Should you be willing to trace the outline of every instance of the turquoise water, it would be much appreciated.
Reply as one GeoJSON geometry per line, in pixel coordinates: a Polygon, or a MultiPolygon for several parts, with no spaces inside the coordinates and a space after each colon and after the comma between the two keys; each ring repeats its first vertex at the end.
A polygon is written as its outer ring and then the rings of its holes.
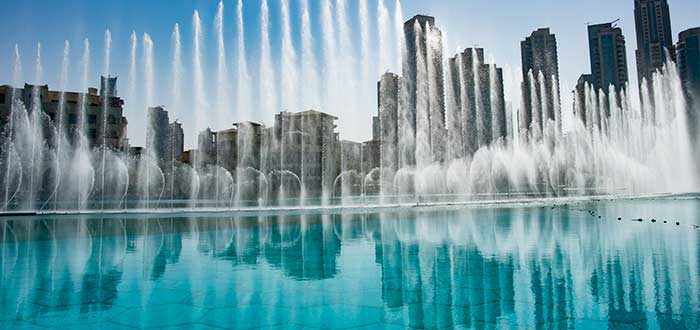
{"type": "Polygon", "coordinates": [[[131,329],[136,328],[223,329],[401,329],[405,328],[486,329],[700,329],[700,230],[700,201],[696,197],[683,199],[639,200],[590,202],[573,205],[458,209],[411,209],[378,213],[272,214],[256,217],[209,215],[200,217],[112,216],[106,218],[66,216],[0,219],[0,329],[131,329]]]}

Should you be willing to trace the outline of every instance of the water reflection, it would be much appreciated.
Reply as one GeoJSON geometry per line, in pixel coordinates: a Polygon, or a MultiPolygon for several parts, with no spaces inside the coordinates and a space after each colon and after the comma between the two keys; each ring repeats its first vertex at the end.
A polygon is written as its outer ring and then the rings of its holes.
{"type": "Polygon", "coordinates": [[[522,327],[568,329],[591,328],[690,329],[700,328],[698,245],[697,216],[700,202],[693,200],[625,201],[554,207],[453,210],[409,210],[370,214],[305,214],[252,217],[96,218],[92,217],[1,220],[0,326],[75,324],[90,325],[106,324],[142,327],[202,324],[232,328],[290,323],[309,326],[372,325],[425,328],[447,327],[485,329],[522,327]],[[172,317],[159,317],[163,311],[173,313],[172,317]],[[639,217],[647,221],[631,221],[639,217]]]}

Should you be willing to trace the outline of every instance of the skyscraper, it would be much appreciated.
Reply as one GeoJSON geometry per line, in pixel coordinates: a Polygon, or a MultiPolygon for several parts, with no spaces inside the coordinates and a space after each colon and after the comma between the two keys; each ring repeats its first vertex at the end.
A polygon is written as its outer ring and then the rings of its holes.
{"type": "Polygon", "coordinates": [[[521,50],[523,83],[522,87],[524,103],[523,115],[521,122],[521,131],[535,130],[541,132],[547,119],[557,122],[560,126],[560,115],[557,111],[559,104],[559,73],[556,36],[550,32],[549,28],[542,28],[535,31],[521,42],[521,50]]]}
{"type": "Polygon", "coordinates": [[[410,129],[401,128],[399,132],[406,132],[412,136],[401,136],[403,148],[400,152],[401,166],[422,163],[417,165],[426,165],[426,163],[439,162],[444,159],[445,127],[444,97],[442,39],[442,33],[435,25],[435,17],[417,15],[404,23],[404,33],[406,48],[406,59],[403,65],[403,71],[402,88],[405,88],[406,104],[399,115],[400,125],[410,129]]]}
{"type": "Polygon", "coordinates": [[[667,0],[635,0],[635,7],[634,11],[637,43],[636,58],[639,83],[641,84],[643,80],[649,81],[656,70],[661,68],[666,61],[675,59],[670,19],[669,6],[667,0]]]}
{"type": "Polygon", "coordinates": [[[615,21],[610,23],[597,24],[588,26],[588,34],[592,84],[598,90],[608,91],[609,86],[614,86],[618,91],[628,83],[628,73],[625,40],[621,28],[615,25],[615,21]]]}

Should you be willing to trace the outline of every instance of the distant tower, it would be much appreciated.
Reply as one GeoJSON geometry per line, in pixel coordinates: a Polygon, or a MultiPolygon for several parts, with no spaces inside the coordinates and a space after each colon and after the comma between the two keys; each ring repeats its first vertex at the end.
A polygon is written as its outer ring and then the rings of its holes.
{"type": "Polygon", "coordinates": [[[681,80],[687,93],[696,99],[700,99],[700,27],[696,27],[680,32],[678,42],[676,48],[677,61],[681,80]]]}
{"type": "Polygon", "coordinates": [[[521,50],[523,83],[522,87],[524,103],[524,111],[521,123],[521,131],[528,131],[534,126],[540,133],[547,119],[556,120],[561,116],[555,112],[560,100],[554,98],[554,88],[556,88],[556,94],[559,95],[559,73],[557,49],[557,43],[555,35],[550,33],[549,28],[543,28],[535,31],[521,42],[521,50]],[[539,80],[540,75],[543,79],[543,85],[539,80]]]}
{"type": "Polygon", "coordinates": [[[597,90],[601,89],[607,93],[609,86],[614,85],[617,91],[625,86],[628,80],[627,56],[626,51],[625,40],[621,28],[616,26],[614,22],[601,24],[589,25],[588,30],[590,61],[592,76],[592,84],[597,90]]]}
{"type": "MultiPolygon", "coordinates": [[[[402,86],[405,90],[407,97],[404,113],[399,114],[401,125],[409,125],[413,136],[400,139],[407,142],[404,149],[411,149],[401,151],[401,166],[414,164],[418,161],[431,163],[444,160],[445,126],[444,97],[442,38],[442,33],[435,25],[434,17],[421,15],[417,15],[404,23],[404,33],[406,49],[406,58],[403,64],[402,81],[402,86]],[[429,154],[433,159],[419,159],[421,150],[429,154]],[[428,150],[422,150],[422,142],[427,142],[428,150]],[[427,141],[416,141],[422,136],[427,136],[427,141]]],[[[402,128],[400,132],[408,131],[402,128]]]]}
{"type": "Polygon", "coordinates": [[[453,150],[451,156],[457,158],[473,154],[478,148],[490,145],[493,141],[506,137],[506,119],[502,69],[492,64],[484,63],[484,50],[480,48],[468,48],[448,60],[448,73],[452,81],[451,93],[454,97],[454,114],[449,118],[454,119],[457,123],[450,123],[450,129],[458,132],[450,132],[451,139],[450,146],[453,150]]]}
{"type": "Polygon", "coordinates": [[[169,144],[170,148],[168,156],[174,161],[180,159],[184,151],[184,131],[181,124],[176,120],[169,124],[169,144]]]}
{"type": "Polygon", "coordinates": [[[169,117],[168,113],[163,106],[148,107],[148,118],[147,143],[146,147],[149,154],[156,158],[160,166],[164,166],[170,158],[169,152],[170,146],[170,130],[169,117]]]}
{"type": "Polygon", "coordinates": [[[639,83],[641,84],[643,80],[649,81],[655,71],[661,68],[666,61],[675,59],[670,19],[669,6],[667,0],[634,0],[635,7],[634,11],[637,43],[636,58],[639,83]]]}
{"type": "Polygon", "coordinates": [[[676,47],[678,68],[680,76],[689,105],[688,119],[691,136],[694,137],[693,144],[699,152],[696,157],[700,160],[700,129],[699,125],[700,123],[700,27],[697,27],[683,31],[679,35],[679,39],[676,47]]]}
{"type": "Polygon", "coordinates": [[[106,76],[108,77],[101,76],[101,81],[100,96],[107,97],[116,97],[118,96],[117,89],[117,77],[106,76]]]}

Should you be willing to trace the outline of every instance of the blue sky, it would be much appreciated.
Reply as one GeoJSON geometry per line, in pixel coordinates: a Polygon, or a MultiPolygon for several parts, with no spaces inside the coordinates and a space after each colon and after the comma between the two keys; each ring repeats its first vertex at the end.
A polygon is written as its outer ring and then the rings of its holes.
{"type": "MultiPolygon", "coordinates": [[[[14,45],[18,44],[22,55],[23,79],[32,82],[34,75],[34,55],[37,41],[42,43],[43,82],[58,88],[63,40],[70,40],[72,47],[69,89],[78,91],[80,83],[79,65],[82,39],[88,37],[91,43],[91,85],[98,86],[98,76],[102,71],[102,51],[104,30],[110,29],[112,37],[111,73],[120,76],[120,91],[126,91],[129,56],[129,36],[133,30],[140,36],[145,32],[150,33],[155,45],[156,98],[167,104],[165,87],[170,73],[170,37],[174,23],[179,22],[183,38],[183,63],[190,64],[191,19],[194,8],[200,11],[205,35],[205,80],[215,80],[216,52],[212,30],[218,0],[181,1],[177,0],[124,0],[120,1],[70,0],[3,0],[0,27],[4,35],[0,40],[0,83],[11,83],[14,45]]],[[[435,16],[437,25],[447,36],[446,48],[450,57],[459,49],[475,45],[485,48],[486,56],[502,66],[510,66],[516,73],[520,65],[519,41],[537,27],[550,27],[558,39],[563,102],[570,102],[566,95],[580,74],[589,71],[586,24],[621,19],[620,24],[626,37],[629,68],[632,80],[636,82],[633,0],[595,0],[577,1],[569,0],[487,1],[465,0],[443,1],[402,0],[403,16],[407,18],[419,13],[435,16]]],[[[244,15],[248,56],[251,73],[256,73],[259,54],[259,0],[244,0],[244,15]]],[[[674,39],[681,30],[700,25],[700,0],[670,0],[674,39]]],[[[236,45],[235,0],[225,0],[225,35],[230,71],[234,70],[236,45]]],[[[277,63],[280,38],[279,0],[269,0],[272,56],[277,63]]],[[[369,107],[353,118],[364,129],[340,132],[347,137],[359,140],[369,139],[370,115],[377,110],[369,107]]],[[[320,0],[309,0],[313,32],[320,57],[320,0]]],[[[290,0],[293,41],[298,53],[300,41],[299,0],[290,0]]],[[[144,112],[133,106],[125,111],[131,122],[130,133],[137,144],[143,136],[135,118],[144,112]]],[[[347,0],[350,30],[358,29],[357,0],[347,0]]],[[[370,32],[375,39],[377,0],[368,0],[370,32]]],[[[389,10],[393,14],[394,0],[384,0],[389,10]]]]}

